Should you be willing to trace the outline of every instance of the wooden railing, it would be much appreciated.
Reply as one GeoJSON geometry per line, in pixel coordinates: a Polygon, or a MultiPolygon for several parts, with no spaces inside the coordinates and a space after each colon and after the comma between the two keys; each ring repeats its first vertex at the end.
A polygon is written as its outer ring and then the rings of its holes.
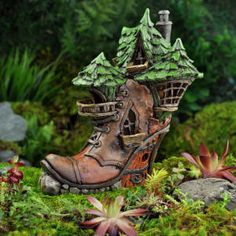
{"type": "Polygon", "coordinates": [[[177,110],[178,108],[179,103],[187,88],[191,83],[191,80],[168,80],[163,82],[159,82],[155,87],[156,87],[156,92],[158,96],[159,104],[159,106],[154,108],[155,111],[168,111],[172,112],[177,110]]]}
{"type": "Polygon", "coordinates": [[[79,115],[83,116],[94,117],[105,117],[113,115],[117,113],[116,108],[116,106],[117,102],[110,102],[94,104],[86,104],[79,102],[77,102],[78,110],[79,115]]]}

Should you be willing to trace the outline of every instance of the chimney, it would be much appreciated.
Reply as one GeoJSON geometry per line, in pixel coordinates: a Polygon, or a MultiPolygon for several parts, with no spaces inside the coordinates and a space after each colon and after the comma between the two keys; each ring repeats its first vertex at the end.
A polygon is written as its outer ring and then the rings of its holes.
{"type": "Polygon", "coordinates": [[[170,42],[171,35],[172,23],[173,22],[169,21],[169,14],[170,14],[169,10],[162,10],[158,12],[159,16],[159,20],[156,24],[156,26],[159,31],[163,37],[164,38],[169,42],[170,42]]]}

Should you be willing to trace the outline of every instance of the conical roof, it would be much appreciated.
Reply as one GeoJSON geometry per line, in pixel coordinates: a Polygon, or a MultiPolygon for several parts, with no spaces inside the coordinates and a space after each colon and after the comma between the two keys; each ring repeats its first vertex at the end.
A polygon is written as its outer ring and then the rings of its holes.
{"type": "Polygon", "coordinates": [[[186,51],[180,38],[178,38],[175,42],[174,44],[166,54],[166,55],[161,56],[157,62],[151,67],[147,70],[141,74],[137,75],[134,80],[141,81],[148,81],[153,82],[171,79],[188,79],[192,80],[196,78],[202,78],[203,74],[198,71],[193,65],[193,61],[188,57],[186,51]]]}
{"type": "Polygon", "coordinates": [[[108,87],[114,87],[122,84],[126,81],[122,76],[118,69],[111,65],[110,63],[105,57],[104,53],[102,52],[87,66],[80,72],[79,72],[77,77],[73,79],[72,83],[75,85],[79,85],[99,87],[105,86],[108,87]]]}
{"type": "Polygon", "coordinates": [[[161,35],[154,25],[150,18],[150,12],[147,8],[144,14],[139,25],[133,28],[123,27],[115,61],[117,66],[112,66],[110,62],[105,57],[103,53],[99,54],[93,61],[80,72],[77,77],[73,79],[73,84],[78,85],[101,87],[105,92],[112,90],[112,97],[114,94],[114,90],[116,87],[125,83],[127,79],[123,73],[126,72],[127,65],[132,61],[137,45],[137,43],[141,41],[145,56],[149,63],[150,67],[140,74],[137,75],[133,78],[138,81],[149,81],[153,82],[172,79],[188,79],[192,80],[195,78],[202,78],[203,74],[198,71],[193,65],[193,61],[188,56],[181,40],[182,39],[177,39],[172,47],[161,35]]]}
{"type": "Polygon", "coordinates": [[[158,55],[164,54],[169,50],[170,44],[166,41],[155,27],[153,23],[150,18],[150,10],[147,8],[141,20],[139,25],[133,28],[123,27],[121,34],[121,39],[120,37],[117,53],[116,60],[117,66],[122,67],[126,67],[131,60],[135,50],[139,36],[141,39],[147,58],[150,63],[154,63],[158,55]]]}

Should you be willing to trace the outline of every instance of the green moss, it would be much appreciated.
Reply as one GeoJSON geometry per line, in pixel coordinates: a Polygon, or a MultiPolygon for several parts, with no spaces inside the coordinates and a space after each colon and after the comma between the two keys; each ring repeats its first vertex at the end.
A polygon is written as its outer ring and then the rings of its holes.
{"type": "Polygon", "coordinates": [[[189,152],[193,154],[198,154],[199,147],[200,143],[205,143],[212,150],[216,150],[219,155],[220,156],[224,148],[227,139],[231,140],[230,141],[230,152],[236,155],[236,137],[235,133],[236,127],[236,102],[227,102],[219,104],[212,104],[205,107],[202,111],[198,113],[192,118],[188,120],[183,124],[173,124],[169,132],[166,136],[161,146],[160,151],[160,156],[165,157],[175,155],[180,155],[181,152],[185,151],[189,152]]]}
{"type": "Polygon", "coordinates": [[[219,203],[211,205],[206,211],[205,213],[203,209],[199,209],[194,202],[189,204],[185,205],[184,204],[175,209],[171,210],[168,215],[162,216],[150,220],[145,222],[143,227],[143,231],[138,235],[143,236],[168,235],[175,236],[192,236],[199,235],[203,236],[212,235],[222,236],[224,235],[233,236],[236,229],[235,222],[236,212],[230,212],[223,208],[219,203]]]}
{"type": "Polygon", "coordinates": [[[57,131],[51,144],[53,148],[52,152],[56,153],[58,153],[61,155],[73,155],[79,152],[81,149],[85,144],[92,131],[92,126],[90,123],[90,121],[82,117],[79,117],[79,118],[75,124],[74,123],[73,129],[69,130],[65,129],[57,131]]]}
{"type": "Polygon", "coordinates": [[[181,157],[180,157],[173,156],[169,157],[161,162],[156,163],[154,166],[154,168],[162,169],[160,168],[162,168],[166,170],[170,173],[171,173],[173,168],[177,168],[179,164],[180,163],[181,163],[187,168],[191,166],[191,165],[185,158],[181,157]]]}
{"type": "Polygon", "coordinates": [[[16,143],[12,142],[2,141],[0,139],[0,151],[5,150],[10,150],[14,151],[17,155],[21,154],[22,151],[20,146],[16,143]]]}
{"type": "MultiPolygon", "coordinates": [[[[39,168],[27,167],[21,167],[21,169],[24,173],[24,179],[22,183],[28,191],[27,195],[22,197],[22,199],[14,202],[10,212],[10,218],[6,220],[10,223],[12,231],[10,235],[40,235],[46,232],[49,235],[93,235],[92,230],[83,230],[77,226],[78,221],[84,220],[85,210],[92,207],[86,198],[86,195],[67,194],[55,196],[50,196],[42,193],[39,186],[38,181],[41,171],[39,168]]],[[[94,194],[95,197],[101,200],[108,199],[113,199],[119,195],[126,195],[129,189],[119,189],[121,190],[94,194]]]]}
{"type": "Polygon", "coordinates": [[[29,229],[22,229],[24,230],[18,229],[7,234],[10,236],[35,236],[42,235],[59,236],[57,235],[64,236],[68,236],[75,235],[86,236],[93,235],[92,230],[83,230],[78,227],[73,223],[69,222],[62,222],[57,219],[46,222],[45,221],[45,220],[40,223],[37,222],[37,227],[33,227],[29,229]]]}
{"type": "Polygon", "coordinates": [[[48,109],[48,113],[49,112],[56,123],[56,124],[65,125],[70,121],[70,117],[76,115],[78,110],[76,104],[77,100],[90,100],[91,96],[85,88],[78,88],[71,85],[66,87],[59,91],[57,95],[55,97],[52,104],[51,105],[48,109]]]}
{"type": "MultiPolygon", "coordinates": [[[[24,178],[22,184],[27,191],[14,196],[12,205],[8,216],[5,215],[0,223],[0,235],[3,228],[7,231],[7,235],[78,235],[85,236],[93,235],[93,230],[83,230],[78,226],[78,222],[85,220],[85,210],[92,207],[84,195],[67,194],[55,196],[50,196],[42,193],[39,187],[38,180],[42,169],[30,167],[20,167],[24,174],[24,178]]],[[[135,221],[137,230],[141,236],[168,235],[187,235],[232,235],[235,230],[234,222],[236,218],[236,211],[232,212],[227,211],[220,203],[212,205],[205,210],[196,202],[183,200],[179,205],[166,211],[165,213],[158,215],[151,215],[143,221],[142,217],[135,221]]],[[[125,209],[129,209],[136,208],[138,202],[146,193],[143,187],[137,187],[133,188],[123,188],[114,191],[92,194],[102,201],[109,199],[113,199],[119,195],[124,195],[126,203],[125,209]]],[[[173,156],[172,161],[175,162],[173,156]]]]}
{"type": "Polygon", "coordinates": [[[24,177],[22,183],[27,186],[30,186],[33,190],[38,192],[39,191],[38,186],[38,181],[41,174],[41,169],[33,167],[21,167],[20,169],[23,171],[24,175],[24,177]]]}
{"type": "Polygon", "coordinates": [[[38,102],[31,102],[27,101],[25,102],[16,102],[12,103],[12,108],[16,114],[18,114],[25,118],[26,120],[31,119],[29,118],[33,116],[31,115],[36,115],[40,125],[44,125],[50,122],[50,116],[47,111],[45,107],[38,102]]]}

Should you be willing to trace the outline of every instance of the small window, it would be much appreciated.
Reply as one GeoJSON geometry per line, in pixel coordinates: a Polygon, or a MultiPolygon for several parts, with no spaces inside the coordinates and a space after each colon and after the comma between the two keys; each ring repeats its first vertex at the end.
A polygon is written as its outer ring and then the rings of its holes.
{"type": "Polygon", "coordinates": [[[132,109],[130,109],[127,117],[123,125],[123,134],[126,135],[131,135],[136,133],[136,116],[134,112],[133,113],[132,109]]]}
{"type": "Polygon", "coordinates": [[[139,65],[144,64],[147,60],[145,53],[145,52],[142,40],[141,34],[139,32],[138,37],[136,44],[135,50],[131,61],[132,61],[134,65],[139,65]]]}

